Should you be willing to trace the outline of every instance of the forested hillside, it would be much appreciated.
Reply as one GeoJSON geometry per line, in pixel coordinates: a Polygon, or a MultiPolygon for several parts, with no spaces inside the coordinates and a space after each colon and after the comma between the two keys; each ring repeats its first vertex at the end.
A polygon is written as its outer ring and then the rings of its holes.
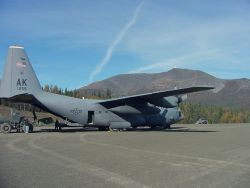
{"type": "Polygon", "coordinates": [[[182,123],[194,123],[200,118],[207,118],[210,124],[211,123],[249,123],[250,121],[250,110],[246,109],[241,109],[225,107],[220,107],[213,105],[198,104],[188,103],[182,103],[180,107],[185,117],[182,121],[182,123]]]}

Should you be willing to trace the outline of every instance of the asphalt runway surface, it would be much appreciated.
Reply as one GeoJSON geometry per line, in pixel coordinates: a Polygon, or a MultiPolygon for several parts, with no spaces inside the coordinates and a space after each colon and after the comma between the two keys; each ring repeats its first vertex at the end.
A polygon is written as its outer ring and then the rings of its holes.
{"type": "Polygon", "coordinates": [[[250,124],[226,124],[224,125],[174,125],[173,129],[168,131],[160,130],[141,129],[136,131],[110,132],[101,132],[90,130],[66,129],[61,132],[53,132],[52,128],[44,129],[36,128],[36,132],[28,134],[22,133],[0,134],[0,188],[19,187],[25,188],[44,187],[52,188],[61,187],[105,187],[109,188],[116,187],[162,187],[179,188],[183,187],[188,188],[198,187],[202,188],[209,187],[225,187],[250,188],[250,124]]]}

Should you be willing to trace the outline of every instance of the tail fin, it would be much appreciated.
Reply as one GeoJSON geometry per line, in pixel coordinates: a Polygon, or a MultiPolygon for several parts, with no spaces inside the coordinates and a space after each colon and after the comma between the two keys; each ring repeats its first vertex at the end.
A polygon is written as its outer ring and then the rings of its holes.
{"type": "Polygon", "coordinates": [[[24,48],[19,46],[10,46],[9,48],[7,57],[1,82],[0,89],[0,98],[10,98],[19,95],[25,94],[29,94],[33,95],[38,92],[41,91],[41,86],[29,61],[28,57],[25,52],[24,48]]]}

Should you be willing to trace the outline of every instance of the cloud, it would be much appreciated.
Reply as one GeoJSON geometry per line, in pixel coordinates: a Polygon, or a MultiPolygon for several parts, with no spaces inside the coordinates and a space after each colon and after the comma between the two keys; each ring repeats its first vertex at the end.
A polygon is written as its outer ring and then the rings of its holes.
{"type": "Polygon", "coordinates": [[[194,62],[194,63],[198,61],[202,58],[207,57],[212,58],[210,57],[216,55],[221,51],[217,49],[213,49],[215,50],[197,52],[195,53],[179,56],[180,57],[168,59],[164,61],[148,65],[140,67],[136,69],[129,71],[129,73],[138,73],[145,72],[156,71],[165,70],[170,68],[186,66],[184,65],[189,64],[192,62],[194,62]]]}
{"type": "Polygon", "coordinates": [[[169,56],[176,56],[195,50],[201,50],[217,48],[231,48],[237,50],[242,47],[242,45],[247,43],[250,44],[250,39],[248,34],[250,30],[249,23],[250,18],[249,14],[244,11],[236,11],[238,10],[237,6],[241,7],[239,2],[235,2],[233,6],[229,7],[222,6],[221,8],[230,9],[226,11],[213,10],[215,4],[208,3],[210,6],[200,10],[199,8],[195,7],[196,3],[188,5],[182,11],[181,7],[173,7],[173,4],[169,3],[169,6],[162,6],[162,4],[152,3],[147,8],[145,17],[141,20],[133,34],[126,39],[126,50],[141,57],[146,61],[160,61],[165,59],[169,56]]]}
{"type": "Polygon", "coordinates": [[[101,61],[96,67],[92,73],[91,74],[89,78],[89,82],[93,82],[94,79],[97,74],[99,74],[108,63],[111,58],[116,47],[124,37],[130,28],[136,23],[138,15],[144,3],[144,1],[142,1],[137,7],[134,12],[133,16],[129,21],[122,29],[117,35],[114,39],[110,46],[108,48],[105,55],[101,61]]]}

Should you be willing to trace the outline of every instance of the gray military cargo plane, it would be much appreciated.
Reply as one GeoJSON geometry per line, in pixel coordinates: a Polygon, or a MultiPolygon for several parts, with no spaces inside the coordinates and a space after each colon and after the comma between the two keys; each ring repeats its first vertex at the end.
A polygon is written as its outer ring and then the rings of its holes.
{"type": "Polygon", "coordinates": [[[99,100],[81,99],[50,93],[43,91],[23,47],[19,46],[10,46],[9,49],[2,79],[0,84],[0,98],[7,99],[16,102],[22,102],[34,105],[46,111],[61,117],[80,124],[84,126],[96,127],[100,130],[106,130],[110,128],[127,128],[143,126],[170,128],[170,125],[184,118],[178,106],[186,97],[184,94],[206,90],[214,89],[214,87],[206,86],[191,87],[143,94],[124,97],[105,100],[99,100]]]}

